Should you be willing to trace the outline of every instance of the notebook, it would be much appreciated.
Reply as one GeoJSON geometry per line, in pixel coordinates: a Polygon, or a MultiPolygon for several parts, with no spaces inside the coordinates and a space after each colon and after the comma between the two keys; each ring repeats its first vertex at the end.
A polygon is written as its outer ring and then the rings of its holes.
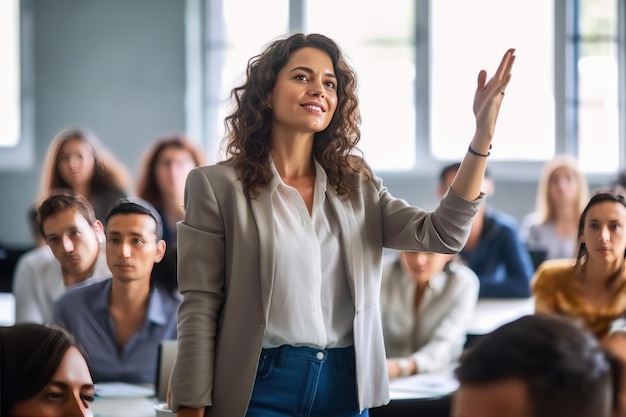
{"type": "Polygon", "coordinates": [[[160,343],[158,351],[157,373],[155,386],[157,399],[162,402],[167,402],[167,390],[172,369],[175,361],[177,350],[177,340],[165,340],[160,343]]]}

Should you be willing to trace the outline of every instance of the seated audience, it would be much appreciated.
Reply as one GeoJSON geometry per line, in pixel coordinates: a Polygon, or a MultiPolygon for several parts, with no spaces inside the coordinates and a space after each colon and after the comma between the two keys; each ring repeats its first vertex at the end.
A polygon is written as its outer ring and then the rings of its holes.
{"type": "Polygon", "coordinates": [[[90,405],[95,395],[94,385],[84,356],[72,337],[63,329],[32,323],[21,323],[13,326],[0,328],[0,415],[14,417],[72,417],[93,416],[90,405]]]}
{"type": "Polygon", "coordinates": [[[162,225],[160,216],[149,203],[136,199],[123,199],[113,206],[106,218],[105,230],[106,236],[106,257],[112,278],[87,286],[73,289],[62,296],[54,306],[54,320],[73,334],[86,351],[89,366],[95,382],[118,381],[133,383],[155,383],[158,347],[161,340],[176,339],[177,311],[179,300],[176,296],[163,292],[151,285],[151,276],[154,264],[160,262],[165,253],[166,245],[162,238],[162,225]]]}
{"type": "Polygon", "coordinates": [[[86,129],[78,128],[68,128],[62,130],[54,137],[47,150],[42,172],[41,187],[39,199],[39,203],[58,189],[69,189],[84,196],[92,205],[97,219],[103,220],[112,204],[127,193],[129,176],[125,167],[118,162],[102,145],[96,135],[86,129]]]}
{"type": "Polygon", "coordinates": [[[536,211],[525,216],[520,227],[520,235],[522,240],[531,252],[543,252],[544,259],[574,258],[576,252],[578,240],[577,231],[579,217],[588,199],[588,187],[585,177],[579,168],[575,159],[568,155],[558,155],[545,164],[538,185],[536,200],[536,211]]]}
{"type": "Polygon", "coordinates": [[[110,274],[106,262],[104,246],[99,243],[103,238],[103,225],[96,218],[91,204],[83,197],[68,191],[54,194],[45,200],[39,207],[37,219],[39,231],[47,245],[33,250],[25,254],[20,258],[16,267],[13,283],[13,292],[15,296],[15,316],[16,322],[28,321],[42,323],[52,322],[52,310],[54,302],[70,287],[78,284],[83,285],[101,280],[110,274]]]}
{"type": "Polygon", "coordinates": [[[187,175],[191,169],[204,164],[204,158],[201,150],[188,140],[184,135],[175,134],[159,138],[145,154],[140,171],[137,189],[137,196],[153,205],[160,214],[163,221],[163,238],[169,248],[176,245],[176,223],[184,218],[184,191],[187,175]]]}
{"type": "MultiPolygon", "coordinates": [[[[480,281],[480,287],[479,298],[530,297],[530,292],[529,284],[534,268],[528,251],[519,238],[517,221],[510,216],[483,204],[473,221],[468,240],[460,255],[463,260],[476,274],[480,281]]],[[[461,163],[453,163],[443,168],[440,173],[438,194],[440,198],[446,193],[456,176],[461,163]]],[[[494,190],[494,185],[487,170],[482,189],[488,197],[494,190]]]]}
{"type": "Polygon", "coordinates": [[[532,282],[532,291],[535,296],[535,312],[564,315],[582,323],[601,340],[609,335],[612,323],[626,313],[626,271],[624,267],[626,254],[626,202],[625,197],[615,193],[597,193],[591,198],[581,214],[578,230],[579,249],[576,259],[546,261],[537,271],[532,282]]]}
{"type": "Polygon", "coordinates": [[[619,415],[618,397],[621,369],[620,363],[604,350],[589,332],[567,321],[543,315],[526,316],[504,325],[478,340],[462,357],[456,373],[460,386],[453,398],[452,417],[606,417],[619,415]]]}
{"type": "Polygon", "coordinates": [[[450,366],[457,361],[466,340],[466,328],[477,303],[479,284],[478,279],[472,270],[455,260],[453,255],[425,252],[410,252],[404,251],[384,262],[381,292],[381,312],[389,378],[438,371],[450,366]]]}

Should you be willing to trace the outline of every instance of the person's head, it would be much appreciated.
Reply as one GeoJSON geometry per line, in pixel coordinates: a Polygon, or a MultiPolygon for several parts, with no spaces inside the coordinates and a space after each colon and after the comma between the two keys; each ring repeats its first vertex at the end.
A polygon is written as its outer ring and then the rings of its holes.
{"type": "Polygon", "coordinates": [[[150,281],[150,277],[155,263],[160,262],[164,255],[166,249],[166,245],[162,238],[163,231],[161,217],[151,204],[141,199],[131,199],[125,198],[119,200],[110,210],[107,214],[105,224],[107,265],[112,273],[114,279],[126,282],[142,280],[150,281]]]}
{"type": "Polygon", "coordinates": [[[350,157],[360,138],[360,115],[356,93],[357,83],[356,74],[347,61],[338,45],[331,39],[321,34],[303,34],[299,33],[272,42],[262,53],[249,60],[244,84],[233,89],[231,95],[234,109],[225,121],[227,132],[224,144],[227,156],[235,160],[247,191],[254,196],[259,188],[268,184],[272,177],[272,171],[268,165],[271,147],[272,133],[276,130],[310,134],[313,138],[313,152],[317,160],[327,171],[330,184],[336,187],[340,194],[351,190],[350,175],[365,170],[359,159],[350,157]]]}
{"type": "Polygon", "coordinates": [[[95,134],[84,128],[68,128],[62,130],[54,137],[47,150],[43,168],[43,173],[41,189],[41,199],[45,199],[50,193],[57,189],[68,188],[77,191],[85,188],[91,192],[112,188],[124,189],[127,185],[127,173],[123,167],[103,146],[95,134]]]}
{"type": "MultiPolygon", "coordinates": [[[[437,196],[440,198],[444,196],[452,184],[461,165],[461,162],[454,162],[442,167],[439,173],[438,181],[437,196]]],[[[494,185],[492,180],[490,171],[486,169],[481,189],[485,194],[489,195],[493,194],[494,189],[494,185]]]]}
{"type": "Polygon", "coordinates": [[[88,366],[82,353],[71,336],[64,329],[33,323],[21,323],[8,327],[0,327],[0,415],[19,417],[33,416],[50,417],[63,417],[92,416],[90,405],[94,398],[95,390],[88,366]]]}
{"type": "Polygon", "coordinates": [[[94,211],[90,203],[82,196],[69,191],[59,191],[44,200],[38,209],[37,220],[39,231],[50,248],[59,263],[64,274],[73,277],[73,282],[81,281],[89,277],[93,271],[100,252],[100,240],[103,230],[102,223],[95,218],[94,211]]]}
{"type": "Polygon", "coordinates": [[[578,166],[576,159],[569,155],[558,155],[545,164],[542,170],[538,185],[536,198],[537,210],[539,217],[542,222],[551,221],[555,220],[558,212],[558,205],[568,205],[573,207],[577,213],[581,213],[588,200],[589,193],[586,178],[578,166]]]}
{"type": "Polygon", "coordinates": [[[453,255],[430,252],[420,252],[402,251],[400,254],[400,261],[405,271],[411,275],[411,276],[417,284],[426,284],[436,274],[442,271],[447,263],[453,258],[453,255]]]}
{"type": "Polygon", "coordinates": [[[615,405],[618,380],[616,374],[620,372],[619,363],[605,352],[590,332],[562,318],[544,315],[526,316],[504,325],[478,340],[462,355],[456,375],[460,385],[453,399],[453,417],[609,417],[615,405]]]}
{"type": "Polygon", "coordinates": [[[577,265],[579,266],[589,261],[612,264],[622,268],[626,254],[626,200],[624,196],[611,192],[600,192],[592,196],[581,214],[578,227],[579,247],[577,257],[577,265]]]}
{"type": "Polygon", "coordinates": [[[204,164],[204,157],[201,150],[182,134],[171,134],[158,139],[145,154],[140,171],[137,189],[137,196],[149,202],[155,207],[160,209],[165,206],[164,200],[168,198],[177,198],[183,194],[187,175],[191,169],[204,164]]]}

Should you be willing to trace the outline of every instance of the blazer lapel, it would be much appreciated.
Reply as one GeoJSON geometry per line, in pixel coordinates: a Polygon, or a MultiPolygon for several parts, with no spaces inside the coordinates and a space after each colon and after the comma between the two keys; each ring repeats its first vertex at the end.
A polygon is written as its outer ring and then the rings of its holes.
{"type": "Polygon", "coordinates": [[[259,239],[259,257],[260,261],[259,270],[260,283],[265,323],[267,323],[269,315],[269,306],[274,284],[275,248],[274,222],[271,195],[267,190],[261,190],[259,195],[254,199],[250,200],[251,209],[257,226],[259,239]]]}
{"type": "Polygon", "coordinates": [[[340,242],[343,254],[344,264],[346,275],[355,306],[358,306],[357,299],[357,282],[363,279],[363,263],[359,261],[363,255],[362,243],[355,220],[350,200],[339,195],[333,187],[329,187],[326,194],[336,215],[341,231],[340,242]]]}

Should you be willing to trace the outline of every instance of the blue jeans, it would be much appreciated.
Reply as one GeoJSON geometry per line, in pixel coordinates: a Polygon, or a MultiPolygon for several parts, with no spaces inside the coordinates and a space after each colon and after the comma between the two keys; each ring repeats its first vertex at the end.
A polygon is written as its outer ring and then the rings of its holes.
{"type": "Polygon", "coordinates": [[[354,348],[321,349],[284,345],[277,348],[263,349],[260,358],[255,383],[246,417],[368,417],[369,413],[365,409],[360,415],[356,389],[354,348]]]}

